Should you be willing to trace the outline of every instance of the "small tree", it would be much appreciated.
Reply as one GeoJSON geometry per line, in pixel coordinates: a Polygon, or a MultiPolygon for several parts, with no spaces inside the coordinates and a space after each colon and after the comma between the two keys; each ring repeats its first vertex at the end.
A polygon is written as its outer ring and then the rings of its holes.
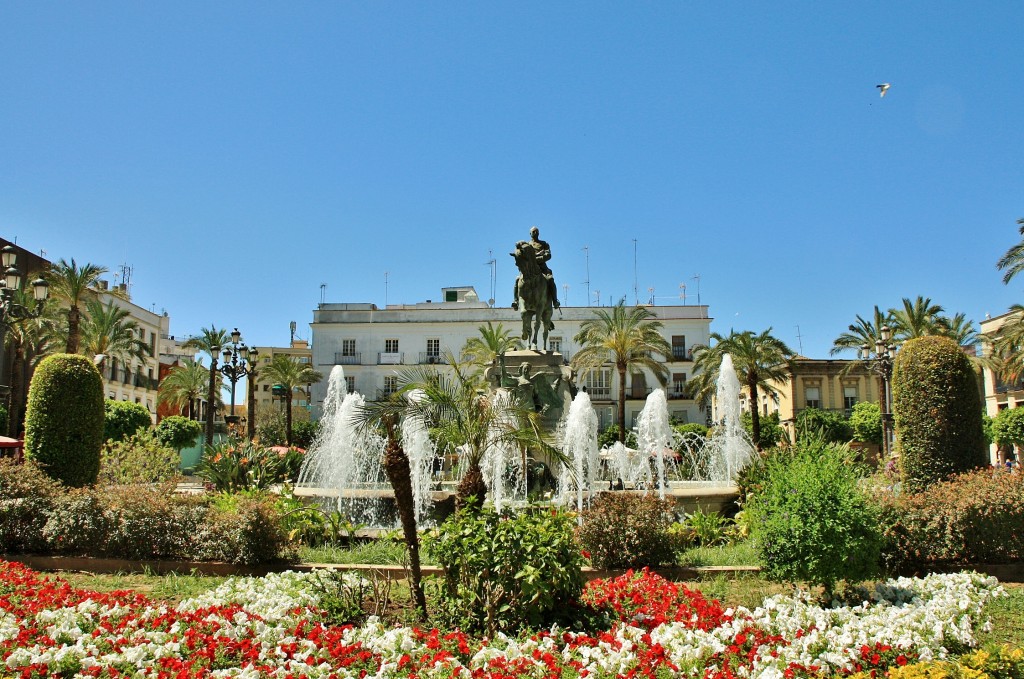
{"type": "Polygon", "coordinates": [[[926,336],[906,341],[895,359],[892,382],[893,406],[902,479],[907,489],[914,492],[954,474],[985,465],[988,459],[981,418],[982,408],[975,375],[970,362],[954,340],[940,336],[926,336]]]}
{"type": "Polygon", "coordinates": [[[195,444],[196,440],[202,433],[202,427],[199,422],[180,416],[170,416],[161,420],[155,428],[155,434],[162,444],[173,448],[177,451],[195,444]]]}
{"type": "Polygon", "coordinates": [[[992,437],[999,446],[1007,445],[1018,446],[1024,445],[1024,408],[1012,408],[1000,411],[992,421],[992,437]]]}
{"type": "Polygon", "coordinates": [[[744,412],[741,416],[741,423],[745,431],[759,450],[766,450],[775,447],[788,438],[786,432],[781,425],[779,413],[775,412],[760,417],[760,437],[758,441],[753,438],[754,434],[753,419],[749,412],[744,412]]]}
{"type": "Polygon", "coordinates": [[[864,401],[854,404],[849,422],[853,432],[853,439],[859,442],[880,445],[882,441],[882,423],[881,410],[878,403],[864,401]]]}
{"type": "Polygon", "coordinates": [[[150,412],[143,405],[125,401],[117,401],[108,399],[104,403],[105,420],[104,427],[104,440],[123,441],[142,429],[149,427],[152,422],[150,412]]]}
{"type": "Polygon", "coordinates": [[[104,426],[104,404],[102,378],[90,359],[79,355],[55,354],[41,361],[35,372],[30,386],[26,416],[25,454],[28,459],[35,460],[49,476],[69,486],[83,486],[95,483],[99,469],[104,426]]]}
{"type": "Polygon", "coordinates": [[[796,415],[795,427],[796,435],[798,439],[821,432],[827,442],[845,443],[852,439],[853,433],[849,423],[842,415],[834,411],[828,411],[817,408],[806,408],[796,415]]]}

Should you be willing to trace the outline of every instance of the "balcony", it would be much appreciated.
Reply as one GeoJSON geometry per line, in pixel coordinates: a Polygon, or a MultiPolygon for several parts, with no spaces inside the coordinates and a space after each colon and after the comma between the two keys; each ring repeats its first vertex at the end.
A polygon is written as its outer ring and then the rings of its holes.
{"type": "Polygon", "coordinates": [[[594,387],[586,386],[586,390],[592,401],[593,400],[611,400],[611,391],[610,387],[594,387]]]}
{"type": "Polygon", "coordinates": [[[652,392],[652,388],[648,387],[630,387],[627,393],[627,398],[632,399],[646,399],[648,395],[652,392]]]}
{"type": "Polygon", "coordinates": [[[419,352],[419,364],[436,365],[440,365],[447,364],[447,362],[443,356],[438,353],[432,352],[419,352]]]}
{"type": "Polygon", "coordinates": [[[404,352],[379,352],[377,358],[377,365],[400,365],[404,364],[404,352]]]}
{"type": "Polygon", "coordinates": [[[357,352],[355,353],[336,352],[334,358],[334,365],[361,365],[361,354],[357,352]]]}
{"type": "Polygon", "coordinates": [[[666,395],[669,400],[681,400],[688,399],[689,397],[685,390],[669,390],[666,395]]]}
{"type": "Polygon", "coordinates": [[[685,362],[693,360],[692,351],[688,351],[681,347],[673,347],[671,356],[668,358],[673,362],[685,362]]]}

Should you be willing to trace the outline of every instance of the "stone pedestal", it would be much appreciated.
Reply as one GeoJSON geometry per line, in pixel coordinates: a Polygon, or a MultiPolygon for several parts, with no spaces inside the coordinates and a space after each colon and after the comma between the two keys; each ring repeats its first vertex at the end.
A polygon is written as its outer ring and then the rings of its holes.
{"type": "Polygon", "coordinates": [[[540,414],[546,430],[553,434],[559,420],[568,412],[576,390],[572,372],[561,354],[556,352],[533,350],[515,350],[499,356],[489,373],[493,388],[502,387],[516,392],[527,402],[533,401],[535,410],[540,414]]]}

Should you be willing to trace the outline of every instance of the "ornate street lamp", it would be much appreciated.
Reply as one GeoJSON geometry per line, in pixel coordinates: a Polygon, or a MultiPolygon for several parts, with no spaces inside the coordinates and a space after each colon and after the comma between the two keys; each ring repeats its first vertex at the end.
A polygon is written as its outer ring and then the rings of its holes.
{"type": "Polygon", "coordinates": [[[219,346],[215,345],[210,347],[211,363],[209,374],[209,380],[207,404],[205,441],[207,446],[212,446],[213,444],[216,389],[216,378],[218,370],[218,355],[220,350],[219,346]]]}
{"type": "MultiPolygon", "coordinates": [[[[238,419],[235,415],[235,394],[237,382],[244,377],[249,377],[255,374],[255,364],[258,358],[258,349],[249,349],[241,340],[241,334],[236,327],[231,334],[231,344],[223,349],[222,354],[223,360],[220,370],[230,383],[230,414],[227,420],[229,425],[233,426],[238,423],[238,419]]],[[[249,419],[251,422],[253,413],[249,412],[249,419]]]]}
{"type": "Polygon", "coordinates": [[[883,454],[887,459],[893,454],[893,426],[891,380],[894,359],[897,349],[895,345],[889,343],[891,336],[891,328],[887,325],[883,325],[879,330],[879,337],[872,347],[867,344],[862,345],[860,349],[860,356],[870,370],[880,376],[883,384],[881,417],[882,421],[883,454]]]}
{"type": "Polygon", "coordinates": [[[0,284],[0,392],[5,402],[9,391],[5,374],[6,354],[5,337],[9,320],[21,320],[38,318],[49,295],[49,285],[42,277],[31,282],[35,304],[34,308],[29,308],[15,301],[14,294],[21,286],[21,273],[16,266],[17,249],[8,244],[0,252],[0,258],[4,271],[4,277],[0,284]]]}

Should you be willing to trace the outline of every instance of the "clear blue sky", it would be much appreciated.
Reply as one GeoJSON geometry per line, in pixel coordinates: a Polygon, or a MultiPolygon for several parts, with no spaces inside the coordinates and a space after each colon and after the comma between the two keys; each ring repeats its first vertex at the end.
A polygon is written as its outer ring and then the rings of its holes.
{"type": "Polygon", "coordinates": [[[821,357],[854,317],[919,294],[977,321],[1022,300],[1023,280],[1004,287],[993,263],[1018,237],[1015,220],[1024,216],[1024,62],[1020,54],[1023,3],[483,2],[266,2],[82,3],[8,0],[0,8],[0,234],[49,257],[133,267],[133,300],[170,313],[174,335],[189,335],[210,324],[239,328],[251,344],[286,343],[291,319],[305,338],[324,282],[327,302],[374,301],[395,303],[437,299],[441,286],[474,285],[485,300],[490,294],[489,251],[497,261],[497,304],[509,305],[514,271],[508,250],[536,224],[555,253],[550,265],[570,305],[586,305],[586,245],[591,295],[634,301],[634,271],[639,300],[678,304],[680,287],[710,306],[714,331],[768,328],[808,356],[821,357]],[[884,100],[874,86],[893,83],[884,100]]]}

